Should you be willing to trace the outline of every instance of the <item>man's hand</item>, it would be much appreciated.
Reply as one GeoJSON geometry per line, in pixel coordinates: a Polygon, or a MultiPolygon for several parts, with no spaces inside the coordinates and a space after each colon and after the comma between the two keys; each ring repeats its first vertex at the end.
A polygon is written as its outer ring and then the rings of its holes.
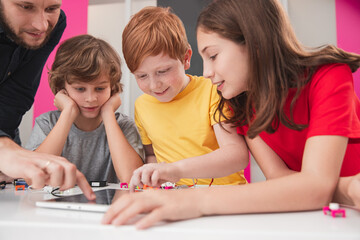
{"type": "Polygon", "coordinates": [[[0,137],[0,155],[2,156],[0,160],[0,171],[1,171],[8,176],[14,178],[24,178],[28,184],[35,188],[41,188],[47,185],[56,187],[60,187],[60,191],[74,187],[77,184],[89,200],[95,199],[95,195],[83,174],[77,170],[75,165],[66,160],[65,158],[49,154],[33,152],[22,148],[7,137],[0,137]]]}

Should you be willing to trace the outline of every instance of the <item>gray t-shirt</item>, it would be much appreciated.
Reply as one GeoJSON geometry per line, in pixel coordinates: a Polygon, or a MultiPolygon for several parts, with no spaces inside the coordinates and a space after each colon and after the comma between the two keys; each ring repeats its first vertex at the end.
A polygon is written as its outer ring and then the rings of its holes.
{"type": "MultiPolygon", "coordinates": [[[[79,129],[73,124],[69,133],[61,155],[74,164],[83,173],[88,181],[106,181],[112,183],[120,182],[118,181],[112,162],[110,152],[107,141],[105,127],[102,122],[99,127],[93,131],[89,132],[85,132],[79,129]]],[[[45,113],[36,118],[34,127],[29,140],[24,148],[31,150],[35,150],[45,139],[55,125],[59,118],[61,113],[60,111],[51,111],[46,113],[45,113]]],[[[115,114],[118,124],[129,143],[139,155],[144,160],[144,149],[134,121],[124,114],[116,112],[115,114]]]]}

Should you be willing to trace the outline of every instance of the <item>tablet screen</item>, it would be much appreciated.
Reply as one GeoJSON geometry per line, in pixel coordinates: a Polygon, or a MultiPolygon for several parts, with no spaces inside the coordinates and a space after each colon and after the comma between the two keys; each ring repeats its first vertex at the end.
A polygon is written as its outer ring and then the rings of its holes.
{"type": "Polygon", "coordinates": [[[94,192],[96,195],[96,200],[90,201],[82,194],[61,197],[53,199],[40,201],[36,201],[36,206],[40,207],[61,209],[74,210],[85,211],[102,212],[106,212],[110,204],[116,199],[125,194],[127,194],[130,192],[128,190],[110,189],[99,190],[94,192]]]}
{"type": "MultiPolygon", "coordinates": [[[[104,190],[99,190],[94,192],[96,195],[96,200],[92,201],[90,201],[86,198],[84,194],[73,195],[71,196],[66,196],[53,199],[52,200],[56,202],[64,202],[83,203],[92,203],[99,204],[110,205],[115,194],[116,190],[114,189],[102,189],[104,190]]],[[[119,194],[121,192],[125,193],[126,191],[119,190],[119,194]]]]}

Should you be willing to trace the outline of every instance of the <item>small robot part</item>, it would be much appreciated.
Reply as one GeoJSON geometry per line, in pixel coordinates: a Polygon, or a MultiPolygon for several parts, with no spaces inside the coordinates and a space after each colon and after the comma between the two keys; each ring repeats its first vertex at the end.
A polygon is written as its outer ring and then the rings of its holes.
{"type": "Polygon", "coordinates": [[[344,219],[346,216],[346,214],[345,209],[340,208],[340,205],[337,203],[330,203],[329,206],[327,206],[323,207],[323,211],[324,215],[328,215],[329,214],[334,218],[339,215],[343,217],[344,219]]]}

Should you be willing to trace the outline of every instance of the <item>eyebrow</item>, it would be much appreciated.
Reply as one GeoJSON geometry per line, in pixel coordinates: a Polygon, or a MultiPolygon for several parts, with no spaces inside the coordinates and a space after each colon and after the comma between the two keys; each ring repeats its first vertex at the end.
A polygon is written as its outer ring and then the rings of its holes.
{"type": "Polygon", "coordinates": [[[110,81],[105,80],[99,83],[93,84],[91,84],[91,80],[90,82],[78,80],[76,80],[72,82],[71,85],[74,84],[81,85],[85,83],[90,83],[91,85],[100,85],[110,83],[110,81]]]}
{"type": "Polygon", "coordinates": [[[22,1],[18,1],[18,3],[29,5],[34,5],[34,3],[32,2],[22,1]]]}
{"type": "MultiPolygon", "coordinates": [[[[19,3],[27,5],[34,5],[34,3],[33,2],[23,1],[18,1],[18,3],[19,3]]],[[[53,4],[49,6],[46,8],[51,7],[55,7],[60,8],[62,4],[53,4]]]]}
{"type": "MultiPolygon", "coordinates": [[[[170,64],[166,64],[168,65],[164,65],[162,66],[156,67],[154,71],[157,71],[170,68],[173,66],[170,64]]],[[[137,70],[133,72],[134,76],[136,74],[147,74],[147,72],[137,70]]]]}
{"type": "Polygon", "coordinates": [[[105,80],[103,81],[97,84],[100,84],[98,85],[102,84],[106,84],[110,82],[111,81],[105,80]]]}
{"type": "Polygon", "coordinates": [[[133,72],[134,76],[136,74],[143,74],[145,73],[141,71],[137,71],[137,70],[133,72]]]}
{"type": "Polygon", "coordinates": [[[204,53],[208,47],[207,45],[206,47],[201,50],[201,53],[204,53]]]}
{"type": "Polygon", "coordinates": [[[214,45],[210,45],[205,47],[201,50],[202,55],[208,48],[215,47],[217,46],[214,45]]]}

